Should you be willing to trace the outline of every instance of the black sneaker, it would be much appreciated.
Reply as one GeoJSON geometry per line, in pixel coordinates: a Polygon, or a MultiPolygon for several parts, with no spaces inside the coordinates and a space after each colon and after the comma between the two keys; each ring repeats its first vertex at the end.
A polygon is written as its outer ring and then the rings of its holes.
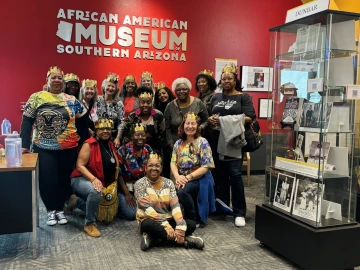
{"type": "Polygon", "coordinates": [[[143,233],[142,235],[142,239],[140,245],[140,249],[143,251],[145,251],[150,248],[150,247],[152,240],[150,236],[146,233],[143,233]]]}
{"type": "Polygon", "coordinates": [[[204,247],[204,241],[199,237],[194,236],[190,235],[185,237],[185,247],[188,248],[194,248],[202,250],[204,247]]]}

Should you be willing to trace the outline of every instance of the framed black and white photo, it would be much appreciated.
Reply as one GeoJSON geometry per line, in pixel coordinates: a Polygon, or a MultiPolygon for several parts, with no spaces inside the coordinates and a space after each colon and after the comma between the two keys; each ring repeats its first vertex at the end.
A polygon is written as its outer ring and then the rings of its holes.
{"type": "Polygon", "coordinates": [[[324,184],[320,184],[313,182],[308,178],[303,179],[297,179],[296,188],[295,192],[294,199],[293,215],[310,220],[319,222],[321,217],[321,203],[325,186],[324,184]]]}
{"type": "Polygon", "coordinates": [[[273,68],[266,67],[246,66],[241,66],[241,85],[243,89],[243,91],[257,91],[266,92],[270,89],[271,92],[272,90],[272,86],[273,68]]]}
{"type": "Polygon", "coordinates": [[[264,119],[271,118],[272,116],[272,99],[262,98],[259,99],[258,110],[258,117],[259,119],[263,118],[264,119]]]}
{"type": "Polygon", "coordinates": [[[307,91],[308,93],[317,92],[322,92],[323,90],[323,78],[318,78],[316,79],[308,79],[307,84],[307,91]]]}
{"type": "Polygon", "coordinates": [[[295,177],[280,173],[278,175],[277,181],[274,198],[273,205],[288,212],[290,212],[293,200],[293,196],[295,188],[296,182],[296,181],[295,177]]]}

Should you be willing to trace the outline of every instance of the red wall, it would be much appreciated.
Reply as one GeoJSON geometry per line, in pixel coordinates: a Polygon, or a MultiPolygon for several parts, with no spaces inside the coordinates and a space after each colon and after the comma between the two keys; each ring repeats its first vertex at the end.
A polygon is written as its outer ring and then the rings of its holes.
{"type": "MultiPolygon", "coordinates": [[[[13,130],[19,130],[21,119],[20,102],[27,100],[31,93],[39,91],[45,83],[46,72],[51,65],[59,65],[66,73],[71,72],[79,75],[81,79],[86,78],[96,79],[100,84],[110,70],[120,75],[122,81],[126,73],[133,73],[138,79],[142,71],[147,70],[152,72],[155,82],[163,80],[170,86],[174,79],[181,76],[188,77],[192,82],[199,71],[206,68],[214,71],[215,57],[237,59],[239,65],[267,66],[269,61],[269,28],[284,23],[287,10],[301,4],[301,0],[267,0],[251,1],[239,0],[205,1],[185,0],[179,1],[157,0],[89,1],[81,0],[73,0],[51,1],[39,0],[31,4],[24,5],[18,1],[5,1],[2,5],[3,12],[0,18],[1,31],[0,54],[1,63],[0,68],[1,95],[0,104],[0,120],[7,117],[13,125],[13,130]],[[180,62],[133,59],[132,55],[136,49],[132,45],[129,59],[98,57],[94,56],[59,54],[55,51],[57,44],[67,44],[56,36],[58,22],[57,15],[60,8],[111,13],[119,14],[119,27],[123,22],[125,15],[188,21],[186,62],[180,62]]],[[[256,113],[258,109],[258,99],[267,97],[267,92],[248,92],[252,95],[256,113]]],[[[265,130],[265,120],[260,120],[263,132],[265,130]]],[[[97,47],[106,47],[98,43],[97,47]]],[[[113,47],[119,47],[116,43],[113,47]]]]}

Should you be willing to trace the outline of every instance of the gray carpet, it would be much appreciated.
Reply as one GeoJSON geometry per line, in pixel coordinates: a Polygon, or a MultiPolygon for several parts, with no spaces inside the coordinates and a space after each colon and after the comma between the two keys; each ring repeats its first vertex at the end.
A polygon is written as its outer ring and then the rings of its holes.
{"type": "Polygon", "coordinates": [[[146,252],[140,251],[140,237],[137,230],[137,223],[124,221],[118,219],[109,225],[98,224],[103,235],[99,238],[91,238],[84,233],[82,228],[84,214],[77,210],[69,219],[69,224],[50,227],[45,224],[45,207],[41,206],[40,226],[38,230],[38,256],[37,260],[32,260],[32,233],[5,235],[0,236],[0,269],[120,269],[145,269],[149,270],[174,269],[254,269],[258,270],[265,269],[297,269],[292,264],[268,250],[260,246],[258,241],[254,237],[255,204],[262,204],[263,197],[264,181],[262,176],[253,176],[251,186],[245,188],[248,207],[248,212],[246,220],[247,224],[245,228],[238,228],[234,226],[233,217],[211,217],[206,227],[197,229],[195,234],[202,237],[205,242],[205,251],[195,250],[187,250],[181,247],[171,246],[161,246],[152,248],[146,252]]]}

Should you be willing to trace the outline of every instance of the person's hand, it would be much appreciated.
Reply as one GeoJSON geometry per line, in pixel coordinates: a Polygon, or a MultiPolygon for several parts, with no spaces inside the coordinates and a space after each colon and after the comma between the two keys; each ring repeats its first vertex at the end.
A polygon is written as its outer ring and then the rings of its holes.
{"type": "Polygon", "coordinates": [[[22,152],[23,154],[30,153],[30,150],[27,148],[22,148],[22,152]]]}
{"type": "Polygon", "coordinates": [[[184,188],[188,181],[184,175],[179,175],[179,176],[175,178],[175,184],[177,189],[182,188],[184,188]]]}
{"type": "Polygon", "coordinates": [[[208,119],[208,121],[211,125],[215,126],[219,126],[220,124],[219,117],[216,115],[212,115],[214,116],[210,116],[208,119]]]}
{"type": "Polygon", "coordinates": [[[173,228],[170,228],[166,230],[167,234],[167,240],[175,240],[175,232],[173,228]]]}
{"type": "Polygon", "coordinates": [[[94,186],[95,190],[99,192],[102,191],[103,186],[102,185],[101,181],[99,179],[95,178],[92,182],[93,186],[94,186]]]}
{"type": "Polygon", "coordinates": [[[132,194],[130,193],[129,193],[125,195],[126,205],[133,209],[135,209],[136,205],[136,204],[135,200],[132,194]]]}
{"type": "Polygon", "coordinates": [[[184,232],[179,230],[175,230],[175,241],[179,244],[183,244],[185,239],[184,234],[184,232]]]}
{"type": "Polygon", "coordinates": [[[118,148],[120,147],[120,138],[118,137],[116,137],[114,141],[115,147],[118,148]]]}

